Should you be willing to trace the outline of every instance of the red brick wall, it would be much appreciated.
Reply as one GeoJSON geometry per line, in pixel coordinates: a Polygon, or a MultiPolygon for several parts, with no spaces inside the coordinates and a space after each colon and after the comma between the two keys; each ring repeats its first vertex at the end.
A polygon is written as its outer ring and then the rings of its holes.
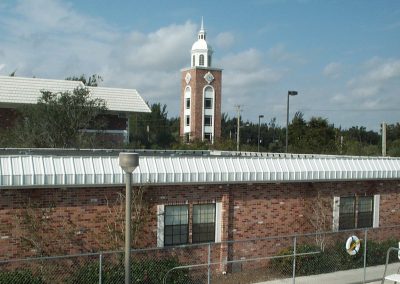
{"type": "MultiPolygon", "coordinates": [[[[309,221],[311,203],[315,201],[318,192],[329,204],[333,204],[333,196],[380,194],[380,226],[400,224],[400,181],[364,181],[362,182],[344,182],[256,184],[147,186],[144,198],[149,207],[146,222],[141,231],[137,247],[153,247],[157,245],[157,205],[206,203],[211,202],[222,202],[222,240],[240,240],[314,231],[309,221]]],[[[37,188],[33,189],[0,189],[0,258],[4,259],[37,255],[39,253],[29,242],[29,238],[40,241],[44,254],[64,254],[111,249],[111,236],[107,228],[107,223],[112,222],[115,215],[110,214],[109,204],[116,200],[118,194],[123,193],[123,188],[37,188]],[[39,217],[39,226],[32,230],[32,224],[26,221],[28,216],[39,217]]],[[[220,259],[226,258],[229,248],[222,244],[220,259]]]]}

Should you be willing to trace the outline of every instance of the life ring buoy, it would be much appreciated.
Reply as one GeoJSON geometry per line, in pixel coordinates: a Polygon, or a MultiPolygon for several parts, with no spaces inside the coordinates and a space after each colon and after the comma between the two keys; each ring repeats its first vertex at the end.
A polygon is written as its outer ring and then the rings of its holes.
{"type": "Polygon", "coordinates": [[[346,250],[349,255],[353,255],[357,254],[360,248],[360,241],[358,237],[353,235],[354,236],[349,237],[346,242],[346,250]]]}

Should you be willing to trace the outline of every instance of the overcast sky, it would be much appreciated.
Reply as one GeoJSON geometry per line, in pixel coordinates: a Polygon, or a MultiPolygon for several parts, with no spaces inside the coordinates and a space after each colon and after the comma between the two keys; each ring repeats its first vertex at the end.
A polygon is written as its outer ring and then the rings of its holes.
{"type": "Polygon", "coordinates": [[[400,122],[400,0],[327,1],[313,0],[180,1],[64,0],[28,0],[24,1],[0,0],[0,75],[7,75],[16,70],[16,76],[61,79],[74,75],[87,74],[100,74],[104,79],[101,85],[105,87],[135,88],[150,103],[160,102],[167,104],[169,116],[177,116],[180,102],[180,69],[190,66],[190,48],[196,39],[202,15],[208,35],[208,42],[214,49],[213,66],[223,68],[222,111],[235,116],[234,104],[242,105],[244,120],[258,122],[258,114],[264,114],[266,123],[275,116],[280,125],[284,126],[286,122],[286,100],[288,90],[297,90],[299,95],[290,99],[290,116],[301,110],[307,119],[313,116],[322,116],[339,127],[365,126],[376,131],[383,120],[391,123],[400,122]]]}

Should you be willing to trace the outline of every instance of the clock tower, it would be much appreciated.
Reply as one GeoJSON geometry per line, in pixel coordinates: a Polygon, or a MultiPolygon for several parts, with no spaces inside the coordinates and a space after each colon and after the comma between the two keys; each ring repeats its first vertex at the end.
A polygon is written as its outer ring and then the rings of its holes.
{"type": "Polygon", "coordinates": [[[212,67],[212,60],[213,50],[206,40],[206,33],[202,20],[200,29],[197,40],[192,46],[191,53],[191,67],[181,70],[181,97],[180,120],[180,134],[184,141],[189,142],[193,140],[209,141],[211,144],[221,137],[221,89],[222,69],[212,67]]]}

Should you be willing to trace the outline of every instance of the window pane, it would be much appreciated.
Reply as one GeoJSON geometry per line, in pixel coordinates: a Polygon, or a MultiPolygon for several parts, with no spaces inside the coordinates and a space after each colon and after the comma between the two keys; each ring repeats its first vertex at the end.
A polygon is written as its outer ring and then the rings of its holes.
{"type": "Polygon", "coordinates": [[[341,230],[346,229],[350,229],[355,228],[355,197],[341,197],[340,200],[339,222],[339,229],[341,230]]]}
{"type": "Polygon", "coordinates": [[[359,197],[358,200],[358,207],[357,226],[359,228],[372,227],[373,223],[373,199],[372,195],[367,197],[359,197]]]}
{"type": "Polygon", "coordinates": [[[367,196],[365,197],[359,197],[358,202],[358,211],[361,212],[372,212],[373,210],[373,197],[371,196],[367,196]]]}
{"type": "Polygon", "coordinates": [[[200,66],[204,66],[204,55],[200,55],[199,58],[199,64],[200,66]]]}
{"type": "Polygon", "coordinates": [[[188,205],[178,205],[176,206],[165,206],[165,213],[164,220],[165,224],[164,229],[164,245],[171,245],[184,244],[188,242],[188,205]]]}
{"type": "Polygon", "coordinates": [[[210,98],[205,98],[204,106],[205,104],[205,109],[211,109],[212,107],[212,99],[210,98]]]}
{"type": "Polygon", "coordinates": [[[190,98],[187,98],[186,101],[186,109],[190,109],[190,98]]]}
{"type": "Polygon", "coordinates": [[[204,125],[207,126],[212,126],[212,116],[208,115],[205,115],[204,118],[204,125]]]}
{"type": "Polygon", "coordinates": [[[164,238],[164,245],[170,245],[174,244],[172,242],[172,235],[166,235],[164,238]]]}
{"type": "Polygon", "coordinates": [[[193,205],[193,216],[192,239],[193,243],[204,242],[211,242],[215,241],[215,204],[203,204],[199,205],[193,205]]]}

